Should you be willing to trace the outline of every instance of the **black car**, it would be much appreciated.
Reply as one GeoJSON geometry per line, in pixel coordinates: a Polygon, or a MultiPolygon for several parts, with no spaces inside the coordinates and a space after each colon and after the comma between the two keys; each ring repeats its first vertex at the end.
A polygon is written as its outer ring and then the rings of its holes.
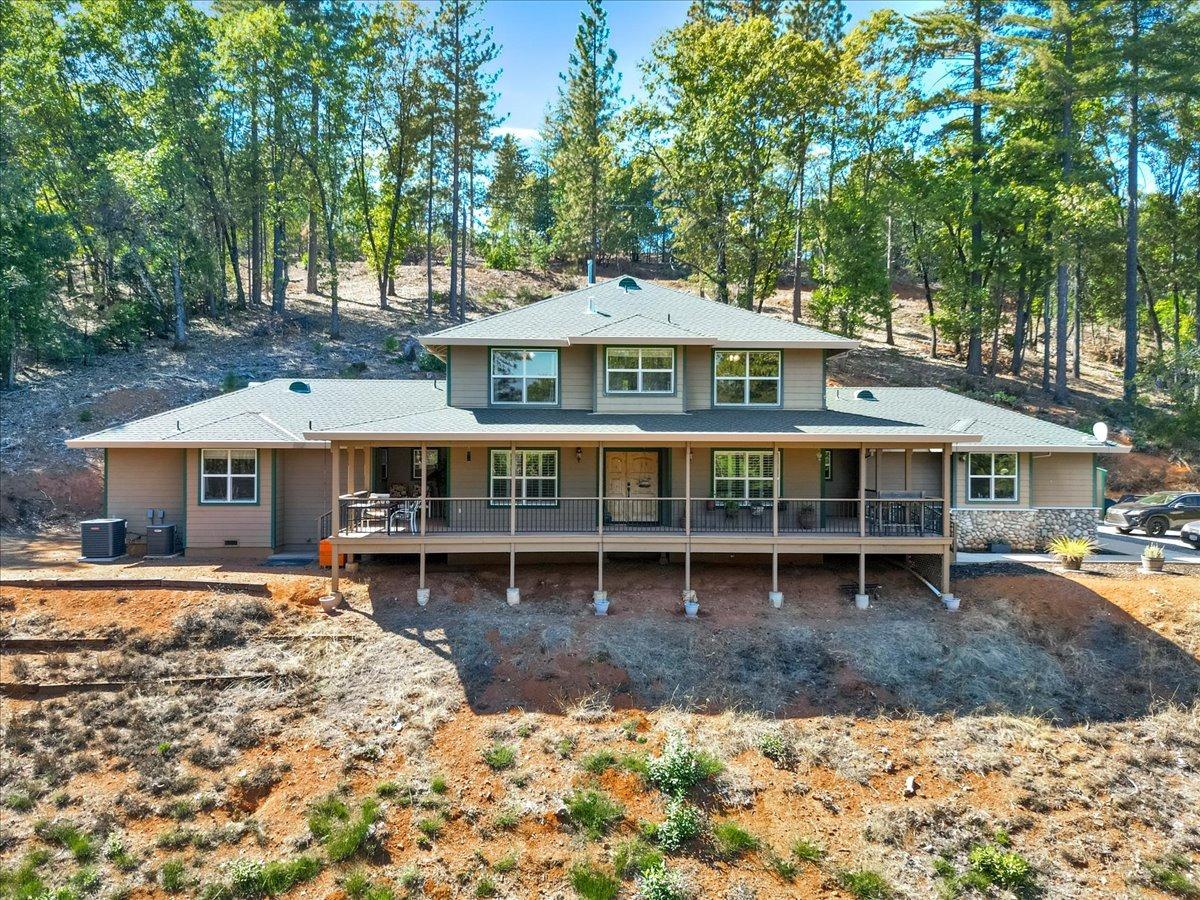
{"type": "Polygon", "coordinates": [[[1160,536],[1170,529],[1178,529],[1188,522],[1200,520],[1200,492],[1168,491],[1151,494],[1130,502],[1120,502],[1110,507],[1105,515],[1104,523],[1115,526],[1120,533],[1128,533],[1136,528],[1152,536],[1160,536]]]}

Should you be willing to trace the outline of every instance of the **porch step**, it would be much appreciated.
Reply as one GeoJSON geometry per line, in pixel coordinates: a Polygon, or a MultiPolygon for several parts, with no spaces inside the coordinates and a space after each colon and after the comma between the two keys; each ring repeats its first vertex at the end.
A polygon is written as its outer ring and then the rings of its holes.
{"type": "Polygon", "coordinates": [[[272,554],[265,561],[266,566],[303,566],[315,564],[317,560],[317,552],[285,552],[272,554]]]}

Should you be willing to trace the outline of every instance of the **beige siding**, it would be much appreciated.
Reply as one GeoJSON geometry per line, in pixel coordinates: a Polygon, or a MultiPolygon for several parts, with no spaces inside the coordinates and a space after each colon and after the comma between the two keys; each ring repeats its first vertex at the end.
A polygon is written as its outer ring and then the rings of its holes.
{"type": "MultiPolygon", "coordinates": [[[[484,498],[489,496],[488,473],[488,459],[490,449],[503,449],[497,445],[482,444],[469,448],[471,459],[467,460],[468,447],[455,446],[450,449],[450,492],[452,496],[462,498],[484,498]]],[[[560,495],[566,497],[595,497],[597,489],[597,447],[580,446],[582,461],[576,461],[575,445],[559,447],[560,485],[560,495]]],[[[554,445],[535,445],[541,448],[548,448],[554,445]]]]}
{"type": "Polygon", "coordinates": [[[1030,453],[1019,453],[1018,466],[1018,502],[967,501],[967,453],[956,453],[954,463],[954,483],[955,495],[953,499],[953,505],[971,508],[993,508],[997,509],[1028,508],[1030,504],[1030,453]]]}
{"type": "Polygon", "coordinates": [[[276,473],[278,478],[276,493],[278,507],[277,520],[277,543],[284,545],[302,545],[315,544],[318,540],[317,519],[330,509],[330,452],[322,450],[295,450],[291,451],[277,451],[276,473]]]}
{"type": "Polygon", "coordinates": [[[709,409],[712,405],[712,362],[711,358],[712,348],[703,346],[688,346],[684,349],[685,359],[684,366],[685,388],[685,408],[689,410],[709,409]]]}
{"type": "Polygon", "coordinates": [[[942,454],[919,450],[911,451],[907,479],[905,469],[905,452],[901,450],[880,450],[869,456],[866,466],[866,485],[868,493],[894,491],[923,491],[927,497],[940,497],[941,469],[942,454]]]}
{"type": "Polygon", "coordinates": [[[184,492],[184,451],[180,449],[108,449],[107,454],[107,516],[127,519],[127,530],[132,535],[144,535],[146,531],[146,508],[166,509],[165,521],[183,527],[185,523],[184,492]]]}
{"type": "Polygon", "coordinates": [[[943,454],[920,450],[913,450],[912,457],[909,490],[923,491],[926,497],[942,497],[942,472],[943,454]]]}
{"type": "Polygon", "coordinates": [[[594,379],[595,411],[606,413],[644,413],[649,414],[680,413],[684,411],[684,399],[685,389],[680,350],[676,347],[675,362],[675,392],[670,395],[636,395],[624,394],[608,395],[605,390],[606,368],[604,346],[597,346],[594,353],[594,379]]]}
{"type": "Polygon", "coordinates": [[[782,450],[781,491],[781,498],[813,499],[821,496],[821,468],[818,449],[810,448],[796,448],[782,450]]]}
{"type": "Polygon", "coordinates": [[[259,502],[255,504],[200,504],[199,499],[199,450],[189,449],[187,453],[187,510],[186,531],[187,547],[197,549],[226,547],[226,541],[237,541],[236,547],[271,548],[272,517],[272,450],[259,450],[258,464],[259,482],[259,502]]]}
{"type": "Polygon", "coordinates": [[[822,409],[825,401],[823,379],[822,350],[784,350],[783,355],[783,407],[789,409],[822,409]]]}
{"type": "MultiPolygon", "coordinates": [[[[490,404],[489,348],[485,347],[460,347],[451,348],[451,393],[448,404],[461,408],[483,408],[490,404]]],[[[590,347],[571,347],[559,349],[560,400],[563,409],[593,409],[593,353],[590,347]]]]}
{"type": "Polygon", "coordinates": [[[1061,453],[1047,456],[1034,455],[1032,459],[1033,478],[1032,491],[1032,506],[1039,507],[1088,508],[1094,506],[1094,456],[1084,453],[1061,453]]]}

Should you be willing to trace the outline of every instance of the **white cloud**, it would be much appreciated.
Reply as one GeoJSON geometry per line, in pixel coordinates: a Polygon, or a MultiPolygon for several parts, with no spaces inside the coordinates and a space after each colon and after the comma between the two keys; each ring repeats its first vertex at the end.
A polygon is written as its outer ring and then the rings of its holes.
{"type": "Polygon", "coordinates": [[[530,145],[538,143],[541,139],[540,133],[537,129],[524,127],[509,126],[505,125],[492,128],[490,133],[494,137],[499,137],[507,134],[512,136],[519,142],[523,144],[530,145]]]}

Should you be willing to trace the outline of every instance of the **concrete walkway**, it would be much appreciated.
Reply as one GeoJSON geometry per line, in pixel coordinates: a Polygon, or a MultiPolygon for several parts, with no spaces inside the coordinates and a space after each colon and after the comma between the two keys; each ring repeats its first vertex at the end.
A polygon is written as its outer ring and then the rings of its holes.
{"type": "MultiPolygon", "coordinates": [[[[1179,539],[1177,530],[1158,538],[1152,538],[1140,533],[1121,535],[1112,526],[1102,525],[1098,528],[1097,539],[1103,552],[1087,558],[1087,564],[1117,563],[1121,564],[1140,563],[1140,556],[1144,547],[1153,542],[1163,546],[1166,561],[1173,564],[1200,565],[1200,552],[1196,551],[1179,539]]],[[[1004,554],[959,552],[955,561],[960,564],[982,564],[1000,562],[1051,563],[1057,562],[1052,555],[1043,553],[1012,553],[1004,554]]]]}

